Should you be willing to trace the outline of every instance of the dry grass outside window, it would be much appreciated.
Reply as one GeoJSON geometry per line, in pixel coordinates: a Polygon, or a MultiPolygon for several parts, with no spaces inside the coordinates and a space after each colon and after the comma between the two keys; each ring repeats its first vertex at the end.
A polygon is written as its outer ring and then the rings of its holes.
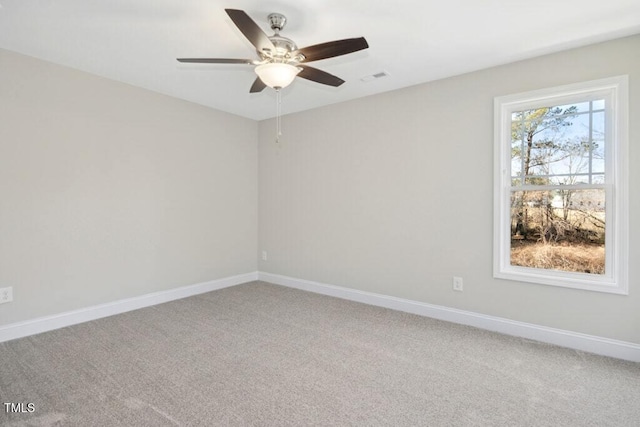
{"type": "Polygon", "coordinates": [[[605,249],[603,245],[549,243],[520,241],[512,243],[511,252],[511,265],[534,268],[549,269],[574,272],[597,274],[605,274],[605,249]]]}

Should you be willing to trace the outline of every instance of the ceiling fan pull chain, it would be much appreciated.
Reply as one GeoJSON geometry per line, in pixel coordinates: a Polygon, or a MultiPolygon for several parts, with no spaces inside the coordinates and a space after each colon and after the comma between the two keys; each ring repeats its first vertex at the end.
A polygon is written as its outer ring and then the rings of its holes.
{"type": "Polygon", "coordinates": [[[280,136],[282,135],[281,126],[281,91],[280,89],[276,89],[276,139],[276,143],[280,143],[280,136]]]}

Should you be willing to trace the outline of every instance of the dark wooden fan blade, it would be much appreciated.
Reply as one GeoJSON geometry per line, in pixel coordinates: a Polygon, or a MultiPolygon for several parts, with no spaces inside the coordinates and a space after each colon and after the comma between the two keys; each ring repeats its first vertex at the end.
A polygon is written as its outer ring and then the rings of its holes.
{"type": "Polygon", "coordinates": [[[255,46],[258,51],[262,51],[264,48],[275,52],[275,47],[268,37],[256,23],[242,10],[230,9],[224,9],[238,28],[249,41],[255,46]]]}
{"type": "Polygon", "coordinates": [[[262,91],[266,86],[258,76],[250,88],[250,93],[257,93],[262,91]]]}
{"type": "Polygon", "coordinates": [[[344,83],[345,81],[336,76],[321,70],[311,67],[304,65],[300,65],[302,71],[297,75],[300,77],[308,80],[327,85],[337,87],[344,83]]]}
{"type": "Polygon", "coordinates": [[[367,42],[363,36],[358,38],[344,39],[311,46],[299,49],[298,52],[302,53],[306,58],[300,62],[309,62],[343,55],[365,49],[369,47],[367,42]]]}

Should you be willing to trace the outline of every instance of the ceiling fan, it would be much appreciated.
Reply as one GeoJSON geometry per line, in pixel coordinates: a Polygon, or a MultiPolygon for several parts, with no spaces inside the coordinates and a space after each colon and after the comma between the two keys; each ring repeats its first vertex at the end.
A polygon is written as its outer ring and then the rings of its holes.
{"type": "Polygon", "coordinates": [[[257,24],[242,10],[230,9],[224,9],[230,18],[247,39],[255,46],[259,60],[218,58],[177,58],[179,62],[188,63],[247,64],[256,66],[255,71],[258,76],[250,89],[250,93],[260,92],[267,86],[279,90],[289,85],[297,76],[315,82],[336,87],[344,83],[341,78],[316,68],[310,67],[306,63],[343,55],[365,49],[369,47],[364,37],[339,40],[323,43],[299,49],[294,42],[288,38],[281,36],[280,32],[286,24],[286,17],[278,13],[268,14],[268,21],[275,35],[267,36],[257,24]]]}

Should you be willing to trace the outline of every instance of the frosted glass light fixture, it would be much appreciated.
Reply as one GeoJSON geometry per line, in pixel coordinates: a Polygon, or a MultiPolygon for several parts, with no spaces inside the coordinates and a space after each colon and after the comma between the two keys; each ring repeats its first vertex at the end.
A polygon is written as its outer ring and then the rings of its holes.
{"type": "Polygon", "coordinates": [[[277,90],[285,87],[292,83],[292,82],[301,69],[292,65],[284,63],[269,63],[260,65],[255,68],[256,73],[264,84],[277,90]]]}

